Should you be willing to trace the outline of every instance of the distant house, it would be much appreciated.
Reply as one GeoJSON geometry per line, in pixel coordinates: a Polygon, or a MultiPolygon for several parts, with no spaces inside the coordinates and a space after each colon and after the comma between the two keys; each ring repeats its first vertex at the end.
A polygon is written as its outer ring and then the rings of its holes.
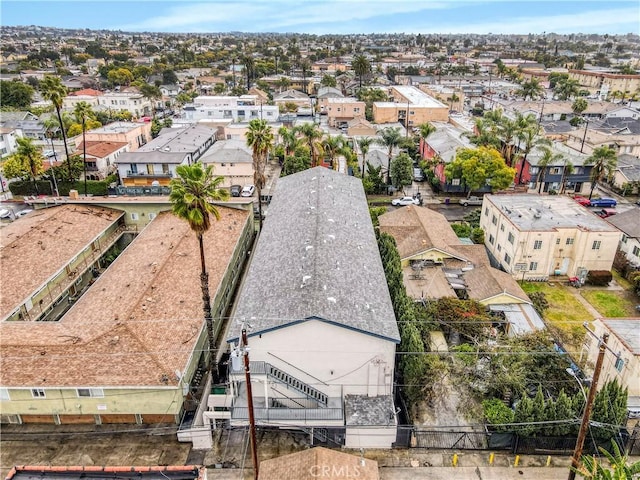
{"type": "MultiPolygon", "coordinates": [[[[86,178],[89,180],[102,180],[116,171],[116,163],[121,153],[128,152],[128,144],[123,142],[95,141],[86,141],[86,178]]],[[[85,153],[85,143],[81,142],[78,147],[76,153],[80,155],[84,161],[85,153]]]]}
{"type": "Polygon", "coordinates": [[[589,270],[611,270],[615,254],[621,235],[619,230],[567,196],[524,195],[485,195],[479,224],[485,233],[485,245],[494,262],[516,279],[544,280],[560,275],[585,279],[589,270]]]}
{"type": "Polygon", "coordinates": [[[622,232],[622,237],[619,246],[619,248],[631,264],[637,268],[640,268],[640,208],[635,207],[607,218],[607,221],[622,232]]]}
{"type": "Polygon", "coordinates": [[[389,93],[393,101],[387,102],[374,102],[373,107],[373,119],[374,123],[392,123],[397,122],[403,125],[407,128],[415,127],[423,123],[437,121],[447,122],[449,114],[449,106],[439,101],[413,86],[391,86],[389,93]]]}
{"type": "Polygon", "coordinates": [[[26,111],[11,112],[7,111],[0,111],[0,127],[14,130],[17,129],[22,132],[22,136],[36,140],[46,140],[46,129],[43,123],[38,116],[26,111]]]}
{"type": "MultiPolygon", "coordinates": [[[[147,122],[140,123],[134,122],[123,122],[122,121],[109,123],[101,127],[87,131],[85,134],[86,141],[97,141],[125,143],[129,146],[127,151],[131,152],[135,151],[152,140],[151,129],[151,123],[147,122]]],[[[81,135],[76,138],[76,147],[83,140],[81,135]]]]}
{"type": "Polygon", "coordinates": [[[239,139],[217,141],[199,160],[204,164],[213,166],[215,176],[224,176],[224,181],[221,186],[228,187],[232,185],[246,185],[253,184],[254,180],[253,177],[254,173],[252,153],[251,148],[246,145],[246,141],[239,139]]]}
{"type": "Polygon", "coordinates": [[[365,118],[365,102],[357,100],[356,98],[344,97],[335,97],[333,98],[327,98],[325,111],[326,111],[328,123],[330,127],[347,127],[349,122],[357,118],[365,118]]]}
{"type": "MultiPolygon", "coordinates": [[[[358,179],[321,167],[311,169],[279,179],[273,199],[241,291],[227,340],[232,351],[239,340],[242,319],[247,321],[252,376],[255,416],[258,425],[285,425],[289,428],[301,428],[325,442],[350,448],[389,448],[395,440],[397,420],[393,397],[393,385],[396,345],[400,339],[362,184],[358,179]]],[[[207,419],[228,418],[232,425],[246,425],[248,418],[245,375],[232,367],[230,373],[230,390],[223,394],[210,396],[210,410],[204,414],[207,419]],[[215,411],[215,404],[228,405],[227,411],[215,411]]]]}
{"type": "Polygon", "coordinates": [[[293,103],[298,107],[307,109],[311,107],[310,97],[307,94],[297,90],[290,89],[283,92],[274,95],[273,98],[275,105],[279,107],[284,105],[288,103],[293,103]]]}
{"type": "Polygon", "coordinates": [[[638,194],[640,191],[640,157],[627,154],[623,154],[618,156],[617,166],[612,180],[612,184],[627,194],[638,194]]]}
{"type": "Polygon", "coordinates": [[[175,170],[178,165],[189,165],[198,160],[216,141],[216,131],[207,127],[194,125],[185,128],[177,129],[163,129],[158,137],[135,151],[121,154],[118,160],[118,172],[123,186],[140,187],[167,186],[172,178],[176,175],[175,170]]]}

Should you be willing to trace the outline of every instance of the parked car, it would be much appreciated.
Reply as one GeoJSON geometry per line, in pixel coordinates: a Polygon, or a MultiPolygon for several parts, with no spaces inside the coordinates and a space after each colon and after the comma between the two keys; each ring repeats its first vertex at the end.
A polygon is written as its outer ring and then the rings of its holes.
{"type": "Polygon", "coordinates": [[[603,208],[603,209],[597,212],[596,214],[602,218],[606,218],[614,215],[618,212],[614,209],[608,208],[603,208]]]}
{"type": "Polygon", "coordinates": [[[462,199],[459,200],[459,204],[460,204],[466,207],[470,205],[475,206],[481,206],[483,202],[483,197],[471,196],[470,197],[462,199]]]}
{"type": "Polygon", "coordinates": [[[583,206],[587,206],[587,207],[591,205],[591,201],[587,198],[579,196],[575,196],[574,199],[577,202],[581,205],[583,206]]]}
{"type": "Polygon", "coordinates": [[[11,218],[11,211],[7,209],[3,208],[1,208],[0,211],[0,219],[11,218]]]}
{"type": "Polygon", "coordinates": [[[398,198],[394,199],[391,201],[392,205],[397,206],[418,205],[420,202],[418,198],[409,196],[405,196],[398,198]]]}
{"type": "Polygon", "coordinates": [[[28,209],[24,209],[16,213],[15,217],[21,217],[25,216],[33,211],[33,209],[27,208],[28,209]]]}
{"type": "Polygon", "coordinates": [[[253,185],[247,185],[243,187],[240,195],[243,197],[248,197],[252,196],[255,190],[255,186],[253,185]]]}
{"type": "Polygon", "coordinates": [[[238,197],[241,195],[242,187],[241,185],[231,185],[230,189],[230,193],[232,197],[238,197]]]}
{"type": "Polygon", "coordinates": [[[617,201],[613,198],[603,197],[604,198],[593,199],[589,202],[591,207],[612,208],[616,206],[617,205],[617,201]]]}

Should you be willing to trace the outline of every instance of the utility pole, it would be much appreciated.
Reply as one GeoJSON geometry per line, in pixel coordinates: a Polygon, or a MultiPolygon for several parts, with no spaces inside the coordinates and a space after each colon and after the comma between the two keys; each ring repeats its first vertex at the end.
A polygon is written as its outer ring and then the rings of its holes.
{"type": "Polygon", "coordinates": [[[581,144],[580,153],[583,153],[583,149],[586,138],[589,123],[588,119],[585,118],[585,123],[586,121],[585,128],[585,129],[581,144]]]}
{"type": "Polygon", "coordinates": [[[244,358],[244,365],[248,405],[249,425],[249,430],[251,445],[253,466],[254,468],[254,479],[258,480],[259,468],[257,452],[256,430],[250,372],[249,352],[247,334],[245,325],[243,323],[241,335],[241,342],[240,346],[235,348],[231,355],[232,359],[232,365],[234,370],[238,370],[236,361],[241,354],[244,358]]]}
{"type": "Polygon", "coordinates": [[[583,416],[578,435],[572,459],[571,468],[569,473],[568,480],[575,480],[576,472],[574,469],[578,469],[589,424],[590,416],[594,401],[598,382],[603,362],[605,350],[608,349],[606,345],[609,337],[609,333],[604,333],[601,339],[599,339],[599,350],[588,395],[585,406],[583,416]]]}

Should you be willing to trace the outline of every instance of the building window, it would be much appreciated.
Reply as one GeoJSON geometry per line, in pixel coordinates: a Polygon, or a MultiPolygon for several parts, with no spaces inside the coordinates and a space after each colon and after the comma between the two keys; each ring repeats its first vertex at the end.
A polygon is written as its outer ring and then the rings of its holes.
{"type": "Polygon", "coordinates": [[[87,388],[83,389],[77,389],[77,396],[79,397],[102,398],[104,397],[104,392],[102,388],[87,388]]]}
{"type": "Polygon", "coordinates": [[[559,239],[561,238],[557,238],[556,241],[556,245],[559,245],[561,240],[559,239]]]}
{"type": "Polygon", "coordinates": [[[31,389],[31,393],[33,398],[46,398],[45,390],[44,389],[36,388],[35,389],[31,389]]]}
{"type": "Polygon", "coordinates": [[[138,213],[133,212],[131,213],[130,214],[131,220],[136,221],[140,218],[139,217],[138,213]]]}
{"type": "Polygon", "coordinates": [[[502,248],[500,244],[497,245],[497,250],[500,251],[502,250],[502,248]]]}
{"type": "Polygon", "coordinates": [[[492,220],[492,224],[497,225],[497,219],[495,215],[493,215],[492,220]]]}
{"type": "Polygon", "coordinates": [[[504,232],[505,228],[503,223],[500,228],[501,231],[504,232]]]}
{"type": "Polygon", "coordinates": [[[542,241],[540,240],[535,240],[534,243],[534,250],[538,250],[542,248],[542,241]]]}
{"type": "Polygon", "coordinates": [[[632,251],[633,255],[640,257],[640,247],[636,246],[635,245],[632,251]]]}
{"type": "Polygon", "coordinates": [[[536,271],[538,267],[538,262],[530,262],[529,266],[529,270],[532,271],[536,271]]]}
{"type": "Polygon", "coordinates": [[[530,167],[529,169],[529,173],[532,174],[537,174],[539,171],[539,167],[530,167]]]}
{"type": "Polygon", "coordinates": [[[493,235],[490,234],[489,238],[489,242],[493,245],[494,244],[494,240],[495,240],[493,236],[493,235]]]}
{"type": "Polygon", "coordinates": [[[592,250],[599,250],[601,245],[601,241],[597,240],[593,242],[592,246],[592,250]]]}
{"type": "Polygon", "coordinates": [[[505,253],[504,257],[504,261],[508,264],[510,264],[511,260],[511,257],[507,254],[509,253],[505,253]]]}
{"type": "Polygon", "coordinates": [[[8,388],[6,388],[2,387],[1,389],[0,387],[0,400],[10,400],[10,398],[8,388]]]}
{"type": "Polygon", "coordinates": [[[566,245],[573,245],[574,243],[574,238],[567,238],[566,241],[566,245]]]}
{"type": "Polygon", "coordinates": [[[489,215],[489,211],[488,207],[485,207],[485,216],[488,216],[489,215]]]}
{"type": "Polygon", "coordinates": [[[617,357],[615,364],[615,369],[619,372],[621,372],[623,368],[625,363],[623,359],[621,357],[617,357]]]}
{"type": "Polygon", "coordinates": [[[550,172],[552,175],[556,175],[560,174],[562,170],[561,167],[555,167],[551,168],[550,172]]]}
{"type": "Polygon", "coordinates": [[[156,213],[149,213],[148,216],[149,220],[153,220],[156,216],[156,213]]]}
{"type": "Polygon", "coordinates": [[[624,234],[622,236],[621,242],[622,240],[622,243],[627,243],[627,241],[628,237],[624,234]]]}
{"type": "Polygon", "coordinates": [[[514,239],[515,239],[514,235],[510,232],[509,231],[508,238],[508,242],[512,244],[514,243],[514,239]]]}

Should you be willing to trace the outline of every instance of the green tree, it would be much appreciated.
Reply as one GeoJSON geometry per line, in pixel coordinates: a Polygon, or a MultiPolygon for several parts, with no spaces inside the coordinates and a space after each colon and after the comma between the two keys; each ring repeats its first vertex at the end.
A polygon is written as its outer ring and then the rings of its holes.
{"type": "Polygon", "coordinates": [[[324,138],[322,142],[323,150],[326,156],[328,156],[332,165],[334,170],[338,169],[337,157],[344,147],[345,143],[345,138],[341,135],[333,136],[329,135],[324,138]]]}
{"type": "Polygon", "coordinates": [[[86,154],[86,137],[87,121],[90,117],[92,113],[91,107],[88,103],[84,102],[78,102],[75,106],[74,110],[74,114],[77,120],[82,126],[83,150],[83,168],[84,190],[84,194],[86,197],[87,193],[86,154]]]}
{"type": "Polygon", "coordinates": [[[597,456],[583,456],[581,459],[582,466],[577,469],[570,466],[571,470],[575,472],[583,478],[590,480],[630,480],[637,479],[640,475],[640,460],[630,464],[627,455],[621,452],[617,443],[612,439],[612,453],[601,447],[599,447],[600,452],[606,457],[610,468],[607,468],[597,456]]]}
{"type": "Polygon", "coordinates": [[[322,145],[322,139],[323,135],[322,131],[318,129],[316,125],[311,123],[305,123],[301,125],[294,127],[297,133],[298,133],[305,139],[311,156],[311,166],[312,168],[318,165],[318,158],[323,154],[322,145]]]}
{"type": "Polygon", "coordinates": [[[159,87],[154,85],[151,85],[147,83],[143,83],[138,86],[140,92],[145,98],[149,99],[152,105],[152,113],[154,117],[155,115],[156,104],[157,100],[162,99],[162,93],[159,87]]]}
{"type": "Polygon", "coordinates": [[[565,79],[563,78],[556,83],[553,90],[556,97],[560,100],[568,100],[578,95],[579,91],[579,83],[577,80],[568,78],[565,79]]]}
{"type": "Polygon", "coordinates": [[[9,107],[17,109],[28,109],[31,104],[34,92],[34,89],[29,85],[18,80],[16,81],[0,81],[0,105],[3,107],[9,107]]]}
{"type": "Polygon", "coordinates": [[[617,158],[615,150],[607,146],[602,146],[594,149],[591,155],[586,159],[585,164],[588,165],[592,165],[590,176],[591,188],[589,196],[590,200],[596,187],[604,178],[610,178],[613,174],[617,165],[617,158]]]}
{"type": "Polygon", "coordinates": [[[129,86],[134,79],[133,75],[129,69],[122,67],[113,69],[108,72],[107,77],[108,81],[115,85],[123,86],[122,85],[129,86]]]}
{"type": "Polygon", "coordinates": [[[337,82],[335,77],[331,75],[326,74],[322,77],[321,81],[321,85],[325,87],[334,87],[334,89],[337,85],[337,82]]]}
{"type": "Polygon", "coordinates": [[[24,137],[20,137],[16,139],[17,146],[15,156],[22,159],[26,170],[32,180],[36,195],[39,194],[38,186],[35,178],[43,172],[43,157],[39,149],[35,146],[30,138],[24,137]]]}
{"type": "Polygon", "coordinates": [[[617,378],[605,383],[601,389],[596,393],[591,416],[591,420],[598,426],[593,426],[591,431],[596,438],[605,439],[610,439],[618,434],[626,421],[628,389],[617,382],[617,378]]]}
{"type": "Polygon", "coordinates": [[[359,88],[362,89],[363,77],[371,72],[371,65],[368,59],[362,54],[359,54],[354,57],[352,64],[353,69],[355,74],[359,77],[359,88]]]}
{"type": "Polygon", "coordinates": [[[210,361],[212,365],[215,340],[213,321],[211,311],[210,297],[204,249],[204,234],[211,228],[211,215],[217,220],[221,219],[218,209],[210,202],[225,200],[229,197],[228,189],[219,188],[225,179],[220,176],[214,176],[212,166],[204,167],[199,162],[192,165],[181,165],[176,168],[177,177],[172,179],[170,183],[171,191],[169,197],[172,204],[172,211],[179,218],[186,221],[191,229],[196,235],[199,245],[201,268],[200,278],[203,302],[203,309],[207,332],[210,361]]]}
{"type": "Polygon", "coordinates": [[[528,97],[532,100],[542,97],[544,93],[544,87],[540,84],[538,78],[532,77],[531,79],[522,83],[519,90],[516,93],[516,95],[520,96],[526,101],[528,97]]]}
{"type": "Polygon", "coordinates": [[[297,136],[295,130],[283,126],[278,130],[278,134],[284,147],[284,154],[285,158],[288,156],[293,155],[296,149],[300,145],[300,141],[297,136]]]}
{"type": "Polygon", "coordinates": [[[390,182],[390,171],[391,161],[393,154],[393,150],[399,146],[402,139],[402,135],[399,127],[388,127],[379,132],[380,138],[376,139],[376,143],[387,148],[387,153],[388,159],[386,177],[386,183],[389,184],[390,182]]]}
{"type": "Polygon", "coordinates": [[[586,99],[582,98],[576,98],[572,104],[572,109],[573,113],[577,116],[582,114],[588,107],[588,103],[586,99]]]}
{"type": "Polygon", "coordinates": [[[503,189],[507,187],[513,182],[515,174],[515,169],[506,165],[504,160],[498,151],[492,148],[483,147],[479,147],[475,149],[468,148],[459,150],[454,161],[448,164],[445,168],[445,173],[447,180],[459,178],[463,181],[466,189],[468,189],[468,195],[485,185],[489,185],[495,191],[503,189]]]}
{"type": "Polygon", "coordinates": [[[517,432],[521,435],[526,437],[534,435],[537,429],[537,427],[533,424],[535,417],[533,401],[524,392],[516,407],[514,415],[514,423],[524,424],[517,427],[517,432]]]}
{"type": "Polygon", "coordinates": [[[486,422],[495,427],[496,431],[507,431],[511,429],[510,425],[506,427],[501,425],[506,424],[510,424],[514,422],[514,411],[510,408],[501,400],[496,398],[482,401],[484,415],[486,422]]]}
{"type": "Polygon", "coordinates": [[[412,184],[413,178],[413,163],[410,157],[406,153],[402,152],[391,161],[390,174],[392,185],[399,190],[404,190],[404,187],[412,184]]]}
{"type": "Polygon", "coordinates": [[[371,137],[364,137],[357,140],[358,146],[362,155],[362,167],[361,171],[363,180],[365,178],[366,164],[366,156],[369,150],[370,146],[374,141],[371,137]]]}
{"type": "Polygon", "coordinates": [[[542,188],[543,188],[547,170],[549,166],[554,165],[559,162],[563,161],[563,155],[559,153],[555,153],[548,147],[542,147],[543,155],[537,163],[538,171],[539,171],[538,176],[536,180],[538,184],[538,193],[541,193],[542,188]]]}
{"type": "Polygon", "coordinates": [[[69,152],[67,142],[66,132],[61,113],[63,102],[67,94],[67,89],[61,82],[59,77],[49,75],[45,75],[44,79],[40,83],[40,87],[41,93],[44,99],[50,101],[53,105],[56,111],[62,135],[67,165],[68,180],[72,180],[71,171],[71,164],[69,158],[69,152]]]}
{"type": "Polygon", "coordinates": [[[268,155],[273,145],[274,139],[274,135],[272,129],[264,119],[254,119],[249,122],[249,126],[246,135],[246,142],[248,146],[252,148],[252,154],[254,173],[254,184],[257,190],[258,202],[260,231],[262,228],[263,219],[262,210],[262,199],[261,192],[265,185],[266,181],[265,171],[268,155]]]}

